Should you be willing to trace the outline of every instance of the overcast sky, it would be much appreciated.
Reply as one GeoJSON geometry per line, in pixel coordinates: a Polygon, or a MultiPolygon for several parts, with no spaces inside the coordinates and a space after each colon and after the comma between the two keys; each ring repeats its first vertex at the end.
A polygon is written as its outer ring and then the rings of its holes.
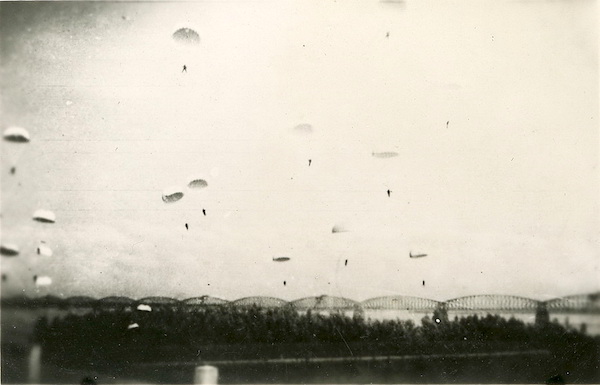
{"type": "Polygon", "coordinates": [[[181,298],[204,295],[233,299],[251,295],[269,295],[289,300],[323,293],[360,300],[381,295],[403,294],[443,300],[463,295],[495,293],[545,298],[599,290],[598,60],[597,5],[595,1],[422,0],[399,3],[310,1],[219,1],[144,3],[0,3],[2,129],[14,125],[28,128],[32,138],[27,145],[2,142],[2,242],[20,245],[19,257],[2,257],[3,295],[125,295],[137,298],[157,294],[181,298]],[[198,47],[180,47],[171,34],[179,27],[193,27],[202,38],[198,47]],[[56,224],[41,224],[30,219],[38,207],[56,212],[56,224]],[[179,185],[185,196],[174,204],[161,201],[162,189],[179,185]],[[206,179],[209,188],[190,191],[185,186],[191,176],[206,179]],[[36,256],[35,247],[43,240],[55,251],[52,257],[36,256]],[[35,289],[33,274],[52,276],[53,285],[35,289]],[[399,156],[380,160],[371,154],[384,151],[396,151],[399,156]],[[300,132],[293,127],[310,123],[313,132],[300,132]],[[343,225],[348,232],[332,234],[333,225],[343,225]],[[409,259],[410,252],[429,254],[425,258],[409,259]],[[273,257],[290,256],[290,262],[275,263],[273,257]]]}

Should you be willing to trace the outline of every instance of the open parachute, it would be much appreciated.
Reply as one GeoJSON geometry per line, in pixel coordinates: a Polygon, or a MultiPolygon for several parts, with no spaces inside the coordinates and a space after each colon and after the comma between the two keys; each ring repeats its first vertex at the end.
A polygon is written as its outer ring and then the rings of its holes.
{"type": "Polygon", "coordinates": [[[37,249],[37,254],[43,256],[47,257],[51,257],[53,254],[53,252],[51,248],[45,244],[46,243],[42,241],[38,246],[37,249]]]}
{"type": "Polygon", "coordinates": [[[207,181],[203,179],[197,178],[189,178],[188,187],[188,188],[193,189],[197,189],[206,188],[208,185],[207,181]]]}
{"type": "Polygon", "coordinates": [[[397,157],[399,154],[396,152],[372,152],[372,156],[378,158],[390,158],[397,157]]]}
{"type": "Polygon", "coordinates": [[[139,324],[137,323],[133,323],[129,324],[127,328],[128,330],[135,329],[139,328],[139,324]]]}
{"type": "Polygon", "coordinates": [[[172,35],[173,40],[179,44],[188,45],[196,45],[200,43],[200,37],[198,33],[193,29],[188,27],[184,27],[176,30],[172,35]]]}
{"type": "Polygon", "coordinates": [[[16,169],[15,165],[19,160],[26,147],[22,144],[30,142],[30,135],[28,131],[21,127],[12,126],[6,129],[3,134],[3,138],[8,144],[4,150],[3,148],[3,161],[6,161],[11,164],[11,174],[14,174],[16,169]]]}
{"type": "Polygon", "coordinates": [[[162,198],[163,202],[168,203],[172,203],[177,201],[184,197],[184,193],[179,188],[175,187],[172,187],[165,189],[162,194],[162,198]]]}
{"type": "Polygon", "coordinates": [[[337,224],[332,227],[332,233],[339,233],[348,232],[348,229],[344,226],[340,224],[337,224]]]}
{"type": "Polygon", "coordinates": [[[40,286],[48,286],[52,284],[52,280],[50,277],[46,276],[39,276],[35,275],[33,278],[35,285],[39,287],[40,286]]]}
{"type": "Polygon", "coordinates": [[[3,136],[4,140],[11,142],[20,143],[25,143],[30,141],[30,135],[26,129],[19,127],[14,126],[7,128],[4,132],[3,136]]]}
{"type": "Polygon", "coordinates": [[[303,123],[295,126],[294,129],[295,132],[300,133],[309,134],[313,132],[313,126],[307,123],[303,123]]]}
{"type": "Polygon", "coordinates": [[[1,244],[0,247],[0,253],[1,255],[9,257],[16,256],[19,254],[19,247],[15,244],[1,244]]]}
{"type": "Polygon", "coordinates": [[[137,306],[137,310],[140,311],[142,311],[151,312],[152,310],[151,306],[145,304],[141,304],[137,306]]]}
{"type": "Polygon", "coordinates": [[[54,223],[56,219],[55,215],[52,211],[41,209],[35,211],[32,217],[33,220],[44,223],[54,223]]]}

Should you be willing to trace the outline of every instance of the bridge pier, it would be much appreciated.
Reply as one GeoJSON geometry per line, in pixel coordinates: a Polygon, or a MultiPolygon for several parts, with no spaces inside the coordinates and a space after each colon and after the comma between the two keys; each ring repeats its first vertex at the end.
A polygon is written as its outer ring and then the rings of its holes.
{"type": "Polygon", "coordinates": [[[537,305],[535,317],[535,323],[537,326],[541,326],[546,325],[550,322],[550,318],[546,302],[541,301],[537,303],[537,305]]]}
{"type": "Polygon", "coordinates": [[[438,322],[436,320],[437,319],[441,320],[439,321],[444,323],[449,321],[448,313],[446,303],[444,302],[440,302],[436,307],[436,308],[433,313],[432,320],[433,318],[434,322],[438,322]]]}

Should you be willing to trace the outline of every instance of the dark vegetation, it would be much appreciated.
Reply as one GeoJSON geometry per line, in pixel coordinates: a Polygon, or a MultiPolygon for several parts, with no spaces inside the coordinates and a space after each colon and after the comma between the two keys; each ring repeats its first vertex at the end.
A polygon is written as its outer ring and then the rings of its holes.
{"type": "Polygon", "coordinates": [[[70,315],[50,321],[43,317],[36,325],[35,339],[42,344],[44,356],[68,366],[94,365],[94,367],[126,367],[132,364],[162,362],[198,362],[214,360],[378,356],[448,354],[543,350],[552,358],[553,365],[578,373],[589,380],[598,380],[598,340],[555,323],[543,322],[531,325],[518,320],[489,315],[485,317],[471,316],[450,321],[443,311],[436,311],[431,318],[425,317],[419,326],[410,321],[367,321],[359,314],[350,317],[339,314],[324,315],[312,313],[300,314],[291,308],[266,309],[223,306],[190,311],[174,307],[154,308],[152,312],[124,310],[97,311],[82,315],[70,315]],[[137,323],[140,327],[128,329],[132,323],[137,323]]]}

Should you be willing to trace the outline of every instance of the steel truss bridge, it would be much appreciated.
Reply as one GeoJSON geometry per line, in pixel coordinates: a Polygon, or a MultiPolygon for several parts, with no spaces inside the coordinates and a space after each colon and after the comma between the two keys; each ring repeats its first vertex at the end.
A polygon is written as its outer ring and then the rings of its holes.
{"type": "Polygon", "coordinates": [[[216,297],[206,296],[195,297],[182,300],[166,297],[147,297],[139,299],[115,296],[98,299],[80,296],[65,298],[50,296],[36,298],[18,297],[2,299],[2,307],[41,307],[110,309],[123,308],[132,308],[142,303],[157,309],[168,307],[186,308],[191,310],[215,306],[230,306],[244,308],[254,307],[265,308],[290,308],[301,311],[344,311],[352,310],[356,311],[387,310],[423,312],[430,312],[436,309],[444,309],[448,311],[535,312],[543,308],[551,313],[600,313],[600,292],[596,293],[575,295],[543,301],[510,295],[474,295],[455,298],[443,301],[407,296],[385,296],[368,299],[361,302],[346,298],[325,295],[310,297],[289,301],[273,297],[257,296],[246,297],[230,301],[216,297]]]}

